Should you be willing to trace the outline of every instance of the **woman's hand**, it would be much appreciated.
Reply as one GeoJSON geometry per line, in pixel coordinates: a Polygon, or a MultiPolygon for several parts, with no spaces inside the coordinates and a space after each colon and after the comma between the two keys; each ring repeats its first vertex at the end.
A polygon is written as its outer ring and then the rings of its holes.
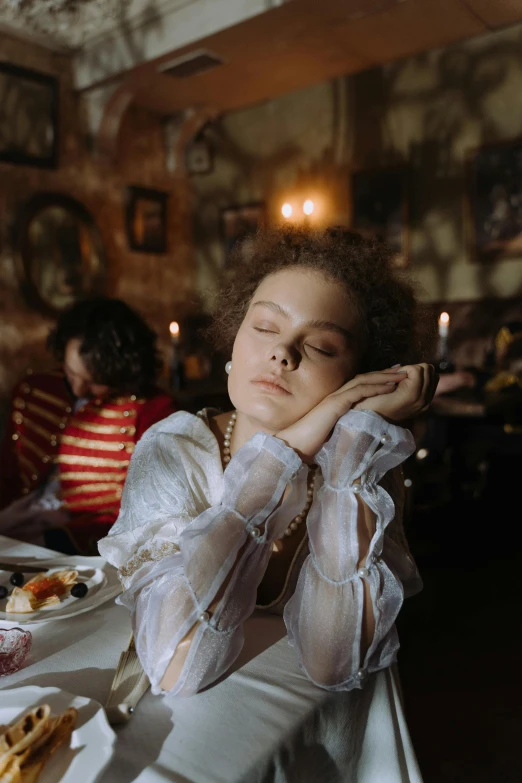
{"type": "Polygon", "coordinates": [[[375,396],[362,400],[352,407],[356,410],[369,410],[377,413],[390,422],[400,422],[413,417],[427,410],[433,398],[438,382],[438,376],[433,366],[425,363],[415,365],[408,365],[401,368],[404,375],[402,381],[388,394],[375,396]]]}
{"type": "MultiPolygon", "coordinates": [[[[381,372],[373,372],[356,376],[337,391],[329,395],[301,419],[278,433],[278,437],[294,449],[305,462],[312,462],[314,456],[328,438],[333,428],[339,419],[352,408],[357,407],[359,403],[368,402],[373,398],[381,400],[392,396],[407,378],[407,372],[397,372],[392,369],[381,372]]],[[[402,407],[407,407],[403,402],[402,407]]]]}

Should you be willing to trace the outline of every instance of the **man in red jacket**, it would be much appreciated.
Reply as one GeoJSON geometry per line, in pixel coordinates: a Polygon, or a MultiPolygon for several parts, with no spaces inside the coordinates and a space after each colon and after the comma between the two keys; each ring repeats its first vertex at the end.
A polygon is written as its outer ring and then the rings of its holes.
{"type": "Polygon", "coordinates": [[[95,554],[97,541],[106,534],[117,517],[127,469],[137,441],[146,429],[175,411],[172,398],[154,386],[160,366],[156,345],[157,336],[136,313],[123,302],[115,299],[98,298],[77,303],[62,314],[48,338],[48,348],[61,366],[60,370],[34,374],[30,370],[14,391],[12,404],[0,458],[0,533],[27,540],[44,539],[45,546],[65,552],[95,554]]]}

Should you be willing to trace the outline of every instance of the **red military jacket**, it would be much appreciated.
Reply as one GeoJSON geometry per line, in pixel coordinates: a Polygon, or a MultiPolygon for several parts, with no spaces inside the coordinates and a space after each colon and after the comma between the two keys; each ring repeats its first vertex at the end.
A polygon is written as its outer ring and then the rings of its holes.
{"type": "Polygon", "coordinates": [[[73,413],[74,400],[67,386],[62,371],[34,374],[29,371],[25,379],[15,388],[9,420],[0,457],[0,508],[39,487],[56,471],[59,478],[63,505],[70,513],[71,518],[67,531],[79,551],[90,551],[97,540],[106,534],[118,515],[123,486],[129,463],[137,441],[146,429],[175,411],[171,397],[159,391],[148,398],[139,398],[135,395],[114,397],[104,400],[92,400],[73,413]]]}

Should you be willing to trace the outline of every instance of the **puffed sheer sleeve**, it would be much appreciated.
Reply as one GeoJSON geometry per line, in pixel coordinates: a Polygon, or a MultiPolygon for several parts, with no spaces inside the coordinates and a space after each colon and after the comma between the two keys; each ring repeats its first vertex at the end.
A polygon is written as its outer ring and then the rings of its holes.
{"type": "Polygon", "coordinates": [[[295,593],[286,606],[284,615],[290,642],[298,651],[301,666],[312,681],[329,690],[348,690],[362,686],[365,674],[385,668],[393,662],[399,645],[394,623],[404,599],[404,585],[420,581],[412,558],[386,535],[386,529],[395,516],[393,499],[378,483],[384,475],[406,459],[415,448],[411,432],[390,424],[373,412],[350,411],[339,420],[330,439],[315,458],[321,470],[316,480],[317,494],[307,519],[310,553],[302,568],[295,593]],[[370,638],[365,640],[368,609],[372,617],[370,638]]]}
{"type": "MultiPolygon", "coordinates": [[[[264,433],[258,433],[236,453],[224,471],[222,499],[196,515],[189,507],[191,501],[182,477],[183,455],[179,453],[180,442],[167,441],[159,433],[146,441],[131,462],[124,497],[123,509],[134,515],[139,508],[144,516],[141,527],[151,527],[161,535],[162,525],[172,530],[183,519],[175,550],[145,563],[124,580],[125,591],[119,600],[131,610],[137,651],[154,693],[160,693],[162,680],[179,643],[191,629],[196,628],[180,674],[170,693],[182,696],[192,694],[205,687],[226,671],[238,655],[243,644],[242,625],[254,609],[257,587],[264,573],[274,540],[281,535],[303,499],[302,486],[306,495],[306,471],[296,453],[280,440],[264,433]],[[154,504],[149,490],[158,481],[160,491],[169,483],[174,501],[168,516],[154,504]],[[144,492],[150,500],[148,509],[142,502],[144,492]],[[292,490],[282,499],[289,484],[292,490]]],[[[135,518],[129,522],[119,520],[115,536],[138,522],[135,518]]],[[[110,545],[111,535],[99,547],[104,555],[110,545]]],[[[144,542],[135,557],[148,545],[144,542]]],[[[124,564],[119,573],[127,571],[124,564]]]]}

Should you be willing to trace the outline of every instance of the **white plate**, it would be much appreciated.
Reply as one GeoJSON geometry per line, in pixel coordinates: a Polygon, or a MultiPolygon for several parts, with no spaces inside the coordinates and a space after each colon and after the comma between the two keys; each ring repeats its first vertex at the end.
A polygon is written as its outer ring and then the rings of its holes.
{"type": "Polygon", "coordinates": [[[8,725],[34,707],[44,703],[50,705],[52,715],[56,715],[71,707],[75,707],[80,713],[68,747],[63,746],[56,750],[45,766],[37,783],[94,783],[108,764],[113,754],[113,747],[116,737],[108,723],[103,709],[98,702],[84,697],[75,696],[57,688],[31,686],[8,690],[3,690],[0,701],[0,724],[8,725]]]}
{"type": "MultiPolygon", "coordinates": [[[[78,581],[84,581],[89,589],[85,597],[78,599],[69,595],[62,599],[55,608],[45,610],[41,609],[31,613],[9,613],[5,611],[8,597],[0,600],[0,623],[6,622],[25,625],[63,619],[88,611],[115,597],[121,590],[121,585],[116,570],[100,557],[64,556],[51,559],[21,558],[13,558],[13,567],[23,572],[24,563],[31,566],[48,568],[50,572],[67,568],[78,570],[78,581]]],[[[9,580],[12,572],[6,571],[0,571],[0,584],[12,589],[9,580]]],[[[35,573],[26,573],[26,581],[34,577],[35,573]]]]}

